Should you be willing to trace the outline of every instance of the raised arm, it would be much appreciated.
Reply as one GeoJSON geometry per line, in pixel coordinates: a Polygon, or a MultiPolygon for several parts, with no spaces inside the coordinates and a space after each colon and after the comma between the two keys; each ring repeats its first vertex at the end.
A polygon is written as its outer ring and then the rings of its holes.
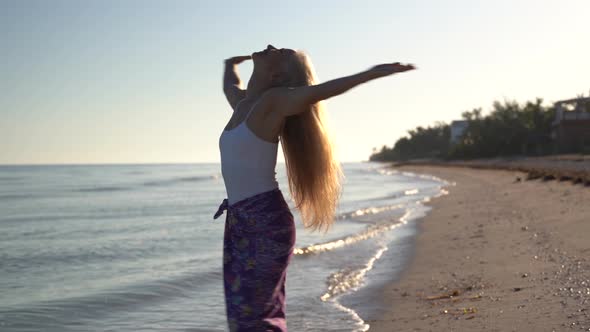
{"type": "Polygon", "coordinates": [[[225,60],[225,66],[223,84],[223,90],[226,97],[232,108],[235,109],[236,104],[245,97],[245,90],[242,89],[242,84],[237,72],[237,65],[242,62],[251,58],[251,56],[239,56],[230,58],[225,60]]]}
{"type": "Polygon", "coordinates": [[[273,89],[272,94],[273,103],[280,112],[285,116],[293,115],[304,111],[308,109],[306,106],[341,94],[349,90],[358,85],[374,79],[417,68],[412,65],[403,65],[398,62],[395,63],[377,65],[365,71],[356,74],[335,79],[317,85],[289,88],[277,88],[273,89]]]}

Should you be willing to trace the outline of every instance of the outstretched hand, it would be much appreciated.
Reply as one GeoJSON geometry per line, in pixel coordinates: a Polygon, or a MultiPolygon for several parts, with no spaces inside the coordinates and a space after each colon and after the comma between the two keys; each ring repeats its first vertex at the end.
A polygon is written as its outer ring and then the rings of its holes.
{"type": "Polygon", "coordinates": [[[391,63],[376,65],[367,71],[374,75],[375,78],[387,76],[395,73],[399,73],[415,69],[417,68],[411,64],[403,65],[398,62],[391,63]]]}
{"type": "Polygon", "coordinates": [[[246,56],[237,56],[226,59],[225,62],[227,64],[239,64],[244,61],[246,60],[250,60],[252,56],[248,55],[244,55],[246,56]]]}

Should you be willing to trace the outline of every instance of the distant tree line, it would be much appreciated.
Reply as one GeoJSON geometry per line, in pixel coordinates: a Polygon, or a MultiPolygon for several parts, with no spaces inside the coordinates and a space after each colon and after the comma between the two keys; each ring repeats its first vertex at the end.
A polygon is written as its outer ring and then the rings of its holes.
{"type": "Polygon", "coordinates": [[[424,128],[420,126],[413,130],[408,131],[409,137],[401,137],[394,145],[392,149],[384,145],[380,151],[374,150],[369,160],[374,161],[394,161],[421,158],[442,158],[449,151],[450,129],[450,125],[438,121],[435,126],[424,128]]]}
{"type": "Polygon", "coordinates": [[[455,143],[451,144],[451,125],[438,121],[435,125],[424,128],[420,126],[415,129],[408,131],[408,135],[398,139],[391,148],[384,145],[380,150],[374,148],[369,160],[374,161],[401,161],[411,159],[429,158],[446,159],[467,159],[517,155],[543,155],[555,152],[555,147],[551,135],[551,124],[555,117],[555,106],[542,106],[542,98],[538,98],[534,101],[528,101],[524,105],[520,105],[515,101],[494,102],[492,111],[487,115],[483,117],[481,108],[463,112],[461,118],[467,121],[467,126],[463,134],[455,143]]]}

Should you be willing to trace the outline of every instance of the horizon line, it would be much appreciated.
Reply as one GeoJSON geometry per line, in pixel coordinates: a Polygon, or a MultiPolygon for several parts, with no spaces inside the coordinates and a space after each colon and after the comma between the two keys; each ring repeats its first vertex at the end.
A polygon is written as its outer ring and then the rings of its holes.
{"type": "MultiPolygon", "coordinates": [[[[130,162],[98,163],[13,163],[15,164],[7,163],[0,163],[0,167],[11,166],[123,166],[146,165],[185,165],[208,164],[221,164],[221,162],[211,162],[208,161],[204,162],[130,162]]],[[[356,160],[352,161],[351,160],[347,161],[343,161],[340,163],[350,163],[371,162],[368,160],[356,160]]],[[[277,162],[277,164],[285,164],[285,162],[277,162]]]]}

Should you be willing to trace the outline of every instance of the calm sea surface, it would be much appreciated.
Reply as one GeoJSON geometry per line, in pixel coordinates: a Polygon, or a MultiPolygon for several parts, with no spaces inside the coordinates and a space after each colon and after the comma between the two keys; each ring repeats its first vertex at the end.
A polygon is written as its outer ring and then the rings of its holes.
{"type": "MultiPolygon", "coordinates": [[[[222,242],[225,214],[213,221],[213,215],[226,195],[219,163],[192,164],[0,166],[0,331],[226,331],[221,271],[222,242]]],[[[305,231],[289,195],[284,164],[277,164],[277,178],[284,196],[291,207],[297,223],[297,250],[287,273],[287,315],[289,329],[295,331],[364,331],[368,328],[362,319],[376,313],[380,307],[374,292],[384,283],[394,279],[411,253],[411,240],[415,232],[415,220],[429,211],[423,202],[444,192],[441,179],[384,169],[381,163],[343,163],[346,179],[335,226],[326,235],[305,231]]]]}

